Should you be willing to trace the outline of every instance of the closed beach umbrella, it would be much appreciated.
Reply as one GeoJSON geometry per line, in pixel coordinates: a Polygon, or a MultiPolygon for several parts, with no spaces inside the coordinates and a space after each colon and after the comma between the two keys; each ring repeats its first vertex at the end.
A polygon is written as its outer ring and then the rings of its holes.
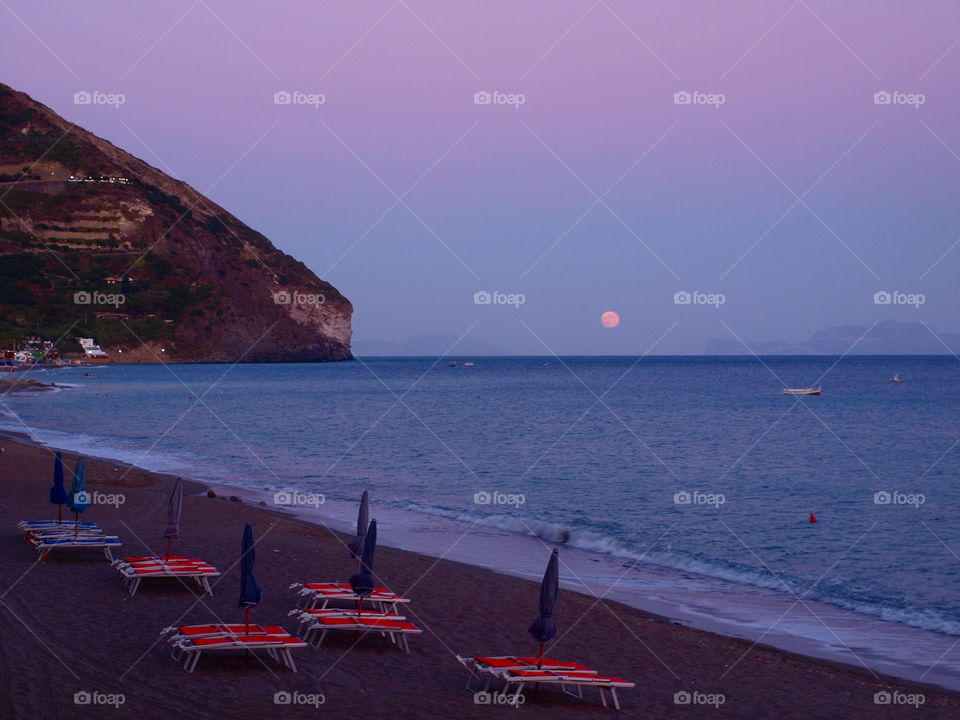
{"type": "Polygon", "coordinates": [[[166,554],[169,558],[172,542],[178,539],[179,534],[180,520],[182,512],[182,479],[178,477],[176,481],[168,502],[168,513],[167,524],[164,536],[167,540],[167,549],[166,554]]]}
{"type": "Polygon", "coordinates": [[[541,584],[539,602],[539,616],[528,629],[532,637],[540,643],[537,667],[541,667],[544,651],[544,644],[554,639],[557,631],[553,616],[558,594],[558,551],[554,548],[549,561],[541,584]]]}
{"type": "Polygon", "coordinates": [[[238,606],[245,609],[245,622],[248,627],[250,608],[259,604],[262,598],[262,589],[257,582],[253,573],[255,561],[255,550],[252,527],[248,522],[244,529],[241,551],[241,573],[240,596],[238,606]]]}
{"type": "Polygon", "coordinates": [[[66,500],[66,504],[75,515],[75,535],[77,535],[79,530],[79,514],[85,511],[90,506],[90,499],[85,487],[85,467],[82,459],[79,456],[73,472],[71,491],[66,500]]]}
{"type": "Polygon", "coordinates": [[[373,568],[377,537],[377,529],[376,520],[371,520],[364,541],[360,570],[349,578],[349,582],[354,591],[359,597],[358,608],[362,610],[362,599],[373,592],[375,585],[375,580],[373,574],[373,568]]]}
{"type": "Polygon", "coordinates": [[[62,507],[67,501],[67,496],[64,484],[64,472],[62,455],[59,451],[56,453],[53,476],[53,484],[50,490],[50,502],[58,506],[58,523],[62,522],[62,507]]]}
{"type": "Polygon", "coordinates": [[[365,536],[367,532],[369,511],[369,496],[367,491],[365,490],[362,495],[358,513],[356,536],[348,545],[352,557],[359,561],[364,545],[365,536]]]}

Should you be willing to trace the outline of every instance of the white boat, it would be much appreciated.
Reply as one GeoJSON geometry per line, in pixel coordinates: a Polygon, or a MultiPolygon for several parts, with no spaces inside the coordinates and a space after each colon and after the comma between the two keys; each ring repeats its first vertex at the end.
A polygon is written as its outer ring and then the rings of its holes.
{"type": "Polygon", "coordinates": [[[902,381],[900,376],[898,372],[894,377],[890,378],[890,382],[893,382],[898,383],[902,381]]]}
{"type": "Polygon", "coordinates": [[[783,393],[785,395],[821,395],[823,387],[819,386],[815,388],[784,388],[783,393]]]}

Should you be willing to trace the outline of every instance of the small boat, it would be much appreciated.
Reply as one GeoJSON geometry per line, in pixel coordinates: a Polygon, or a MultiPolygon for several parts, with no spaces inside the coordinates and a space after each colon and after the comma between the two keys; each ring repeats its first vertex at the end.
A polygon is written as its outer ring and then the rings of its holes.
{"type": "Polygon", "coordinates": [[[890,382],[893,382],[898,383],[902,381],[899,373],[897,373],[894,377],[890,378],[890,382]]]}
{"type": "Polygon", "coordinates": [[[457,363],[455,360],[451,360],[448,364],[449,367],[457,367],[457,363]]]}
{"type": "Polygon", "coordinates": [[[464,363],[465,368],[466,367],[472,367],[476,364],[475,363],[471,361],[468,361],[464,363]]]}
{"type": "Polygon", "coordinates": [[[785,395],[822,395],[822,387],[819,386],[814,388],[784,388],[783,393],[785,395]]]}

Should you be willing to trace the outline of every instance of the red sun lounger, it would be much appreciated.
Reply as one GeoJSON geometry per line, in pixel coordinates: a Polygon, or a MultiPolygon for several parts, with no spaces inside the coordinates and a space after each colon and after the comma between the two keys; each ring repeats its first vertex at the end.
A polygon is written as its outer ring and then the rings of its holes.
{"type": "Polygon", "coordinates": [[[213,594],[209,580],[213,577],[217,577],[221,574],[216,568],[198,559],[178,558],[126,558],[122,561],[113,561],[113,565],[121,574],[131,596],[135,595],[143,579],[152,578],[189,578],[194,580],[205,594],[213,594]]]}
{"type": "Polygon", "coordinates": [[[315,644],[319,647],[323,642],[328,632],[341,630],[352,631],[367,634],[378,633],[387,637],[407,653],[410,652],[408,640],[409,635],[422,633],[422,630],[412,623],[373,617],[368,619],[365,614],[361,616],[343,617],[332,617],[318,616],[307,630],[318,632],[319,636],[315,644]]]}
{"type": "MultiPolygon", "coordinates": [[[[299,594],[306,609],[326,609],[330,601],[342,601],[357,602],[361,598],[354,593],[350,585],[345,583],[293,583],[290,588],[300,588],[299,594]]],[[[372,593],[363,599],[378,611],[386,613],[398,604],[409,603],[411,599],[400,596],[385,588],[375,588],[372,593]]]]}
{"type": "Polygon", "coordinates": [[[184,667],[189,673],[194,670],[203,652],[210,650],[242,651],[267,650],[269,655],[295,673],[296,667],[289,652],[292,649],[308,647],[307,643],[278,626],[249,625],[241,623],[169,627],[160,632],[162,636],[172,631],[176,631],[170,639],[173,649],[172,653],[175,661],[185,657],[184,667]]]}
{"type": "Polygon", "coordinates": [[[59,537],[40,537],[29,540],[37,550],[44,562],[54,549],[69,549],[92,548],[102,549],[108,561],[113,561],[111,548],[123,546],[116,535],[106,535],[97,537],[69,536],[59,537]]]}

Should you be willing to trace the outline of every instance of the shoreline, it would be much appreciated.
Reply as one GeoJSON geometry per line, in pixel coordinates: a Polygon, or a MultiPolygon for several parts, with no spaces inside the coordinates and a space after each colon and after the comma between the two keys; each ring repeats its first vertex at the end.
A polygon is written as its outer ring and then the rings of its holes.
{"type": "MultiPolygon", "coordinates": [[[[382,545],[435,560],[439,557],[501,576],[539,582],[539,554],[545,546],[560,547],[565,556],[560,586],[588,597],[619,603],[671,623],[815,661],[848,668],[896,681],[955,693],[960,692],[960,674],[953,654],[955,636],[909,626],[807,598],[796,613],[792,596],[777,591],[653,563],[636,563],[626,558],[544,540],[538,537],[486,526],[476,526],[483,539],[463,543],[465,522],[379,505],[382,545]],[[510,568],[484,559],[510,556],[510,568]],[[620,572],[632,564],[632,572],[620,572]],[[895,648],[893,656],[886,648],[895,648]]],[[[356,503],[337,499],[315,508],[274,505],[271,491],[213,479],[183,476],[200,493],[212,489],[220,496],[244,498],[256,507],[331,531],[352,534],[356,503]]],[[[131,470],[173,478],[169,470],[148,470],[124,461],[83,452],[79,454],[131,470]]],[[[0,430],[0,435],[39,448],[53,447],[17,431],[0,430]]]]}
{"type": "MultiPolygon", "coordinates": [[[[700,681],[700,687],[687,685],[681,672],[674,679],[669,660],[663,667],[654,657],[664,658],[663,650],[652,645],[650,640],[642,635],[634,639],[628,634],[624,637],[617,637],[616,652],[600,662],[592,661],[594,667],[638,682],[638,688],[620,693],[624,708],[647,709],[648,692],[644,688],[648,685],[630,674],[634,665],[642,673],[659,670],[661,674],[654,687],[673,687],[670,694],[684,690],[730,694],[723,691],[726,686],[735,684],[730,678],[743,673],[749,676],[763,669],[772,669],[778,678],[786,666],[795,668],[800,676],[817,676],[823,682],[840,682],[846,685],[873,688],[871,695],[889,689],[908,695],[922,693],[928,701],[917,710],[921,713],[932,708],[933,698],[960,713],[960,694],[939,688],[935,684],[908,682],[878,673],[879,681],[862,669],[844,663],[806,656],[760,643],[754,644],[747,641],[686,626],[669,617],[642,610],[611,600],[604,600],[600,606],[591,595],[572,591],[563,587],[558,622],[563,626],[572,626],[571,635],[585,632],[580,653],[594,650],[595,640],[588,627],[599,621],[610,622],[615,618],[613,630],[623,636],[623,627],[638,623],[646,630],[655,630],[654,635],[667,637],[686,650],[692,649],[698,657],[705,647],[709,655],[726,657],[727,663],[719,663],[730,675],[719,681],[716,676],[712,682],[700,681]],[[581,613],[571,610],[571,605],[590,609],[580,622],[581,613]],[[741,670],[727,670],[732,665],[741,670]]],[[[523,630],[529,620],[527,616],[535,612],[536,584],[530,580],[505,572],[498,573],[476,566],[389,547],[388,537],[377,555],[399,558],[402,564],[433,568],[432,572],[458,575],[465,574],[475,579],[470,588],[481,586],[492,589],[498,600],[488,606],[476,608],[476,614],[498,619],[502,606],[517,605],[521,609],[510,618],[515,626],[508,637],[499,641],[494,639],[462,648],[456,643],[444,638],[441,645],[452,646],[461,654],[500,652],[523,652],[529,644],[523,630]]],[[[283,525],[298,528],[298,534],[326,537],[328,545],[339,545],[340,541],[331,539],[338,534],[322,522],[305,520],[290,512],[259,504],[259,500],[235,502],[225,499],[212,500],[204,497],[207,488],[218,485],[185,479],[188,484],[185,506],[200,510],[205,519],[214,520],[227,516],[241,515],[253,518],[255,527],[283,525]]],[[[113,473],[121,472],[119,486],[126,487],[132,492],[163,496],[172,481],[172,475],[146,471],[131,465],[110,460],[89,457],[88,470],[90,489],[94,490],[100,485],[116,487],[113,473]]],[[[4,443],[11,446],[4,457],[5,465],[11,455],[28,455],[39,467],[29,484],[36,499],[29,504],[45,509],[51,451],[25,437],[11,437],[15,433],[4,433],[4,443]]],[[[455,703],[454,715],[468,717],[473,706],[469,696],[462,691],[463,671],[449,652],[448,646],[442,674],[454,673],[458,677],[448,689],[450,701],[455,703]]],[[[343,577],[304,577],[302,573],[286,578],[289,582],[280,586],[260,582],[271,596],[284,596],[286,609],[292,607],[295,601],[293,592],[286,589],[287,583],[309,579],[320,580],[345,579],[349,563],[344,556],[333,566],[343,577]]],[[[551,696],[545,704],[552,710],[569,710],[576,716],[595,710],[593,700],[575,701],[569,707],[551,696]]],[[[433,627],[436,621],[430,617],[431,602],[429,598],[417,597],[415,605],[424,627],[433,627]]],[[[128,598],[117,583],[108,581],[106,593],[122,604],[136,603],[143,591],[133,598],[128,598]]],[[[84,517],[98,522],[125,538],[125,528],[108,519],[84,517]]],[[[83,563],[84,568],[92,565],[108,577],[116,574],[101,560],[90,560],[83,563]]],[[[885,708],[866,701],[862,695],[859,699],[861,712],[876,713],[885,708]]],[[[12,525],[21,517],[12,517],[8,507],[3,506],[7,524],[1,531],[10,536],[12,525]]],[[[169,658],[162,657],[157,661],[170,673],[183,673],[169,658]]],[[[9,553],[19,559],[22,573],[32,556],[24,551],[9,553]]],[[[755,688],[762,696],[775,686],[774,678],[769,678],[755,688]]],[[[185,604],[191,595],[171,590],[164,595],[185,604]]],[[[188,520],[185,512],[184,536],[197,536],[197,527],[188,520]]],[[[225,583],[226,589],[218,592],[219,600],[225,594],[233,600],[232,583],[229,577],[225,583]]],[[[399,664],[406,662],[416,666],[418,660],[398,653],[394,659],[399,664]]],[[[550,651],[555,656],[584,658],[561,648],[550,651]]],[[[831,710],[807,715],[811,717],[835,717],[836,708],[831,706],[831,710]]],[[[229,487],[240,497],[249,490],[223,484],[218,487],[229,487]]],[[[429,633],[414,638],[414,657],[418,647],[429,633]]],[[[72,561],[65,557],[47,565],[71,565],[72,561]]],[[[452,601],[442,586],[439,591],[444,597],[444,606],[452,601]]],[[[153,513],[155,524],[164,509],[157,507],[153,513]]],[[[672,702],[664,706],[668,712],[677,712],[672,702]]],[[[721,715],[734,708],[724,705],[720,707],[721,715]]],[[[346,555],[333,546],[332,555],[346,555]]],[[[122,525],[134,528],[132,521],[128,518],[122,525]]],[[[131,546],[125,545],[121,556],[131,551],[131,546]]],[[[189,678],[202,678],[204,674],[199,671],[189,678]]],[[[271,623],[285,619],[274,614],[271,623]]],[[[272,562],[271,553],[264,553],[267,557],[263,562],[272,562]]],[[[365,647],[357,651],[357,655],[367,655],[365,647]]],[[[765,699],[768,704],[774,701],[772,694],[765,699]]],[[[810,678],[799,684],[805,689],[810,678]]],[[[235,551],[234,542],[225,549],[235,551]]],[[[433,593],[435,589],[434,583],[427,583],[433,593]]],[[[716,712],[712,706],[700,709],[716,712]]],[[[362,645],[377,645],[372,640],[362,645]]],[[[490,712],[489,708],[479,707],[483,712],[490,712]]],[[[392,562],[378,559],[378,564],[392,562]]],[[[171,622],[157,619],[162,625],[171,622]]],[[[217,548],[222,556],[225,548],[217,548]]],[[[664,702],[670,699],[665,697],[657,700],[664,702]]],[[[419,621],[411,612],[412,621],[419,621]]],[[[317,651],[305,650],[303,655],[317,651]]],[[[103,513],[104,509],[96,508],[96,512],[103,513]]],[[[295,676],[280,675],[282,679],[295,676]]],[[[229,665],[230,661],[225,659],[222,663],[229,665]]],[[[320,650],[325,656],[329,650],[320,650]]],[[[258,609],[257,614],[264,618],[258,609]]]]}

